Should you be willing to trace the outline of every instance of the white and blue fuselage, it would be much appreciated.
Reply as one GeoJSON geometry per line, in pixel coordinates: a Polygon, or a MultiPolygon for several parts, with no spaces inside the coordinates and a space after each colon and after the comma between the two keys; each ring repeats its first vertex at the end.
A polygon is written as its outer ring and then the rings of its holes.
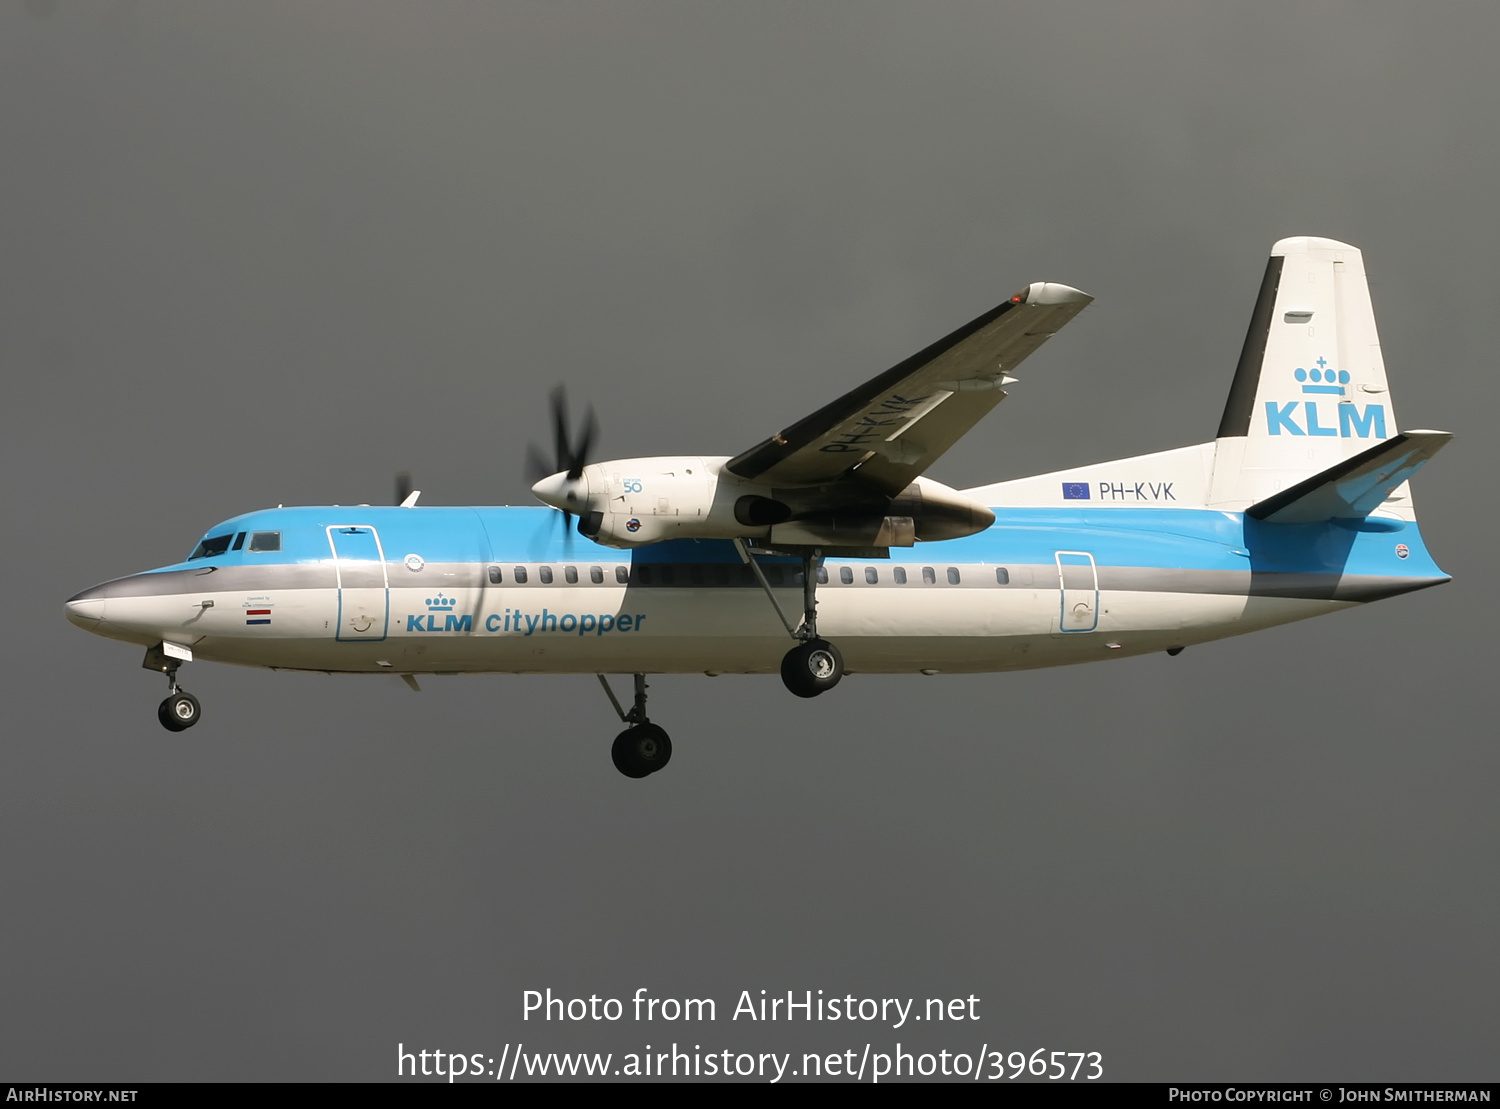
{"type": "MultiPolygon", "coordinates": [[[[69,619],[98,634],[146,646],[177,643],[198,659],[270,668],[355,673],[775,673],[788,644],[786,630],[755,575],[728,540],[674,540],[624,552],[563,533],[555,511],[543,507],[284,507],[240,515],[211,530],[189,560],[94,587],[68,601],[69,619]]],[[[891,549],[889,558],[825,560],[817,593],[820,634],[838,642],[848,673],[987,672],[1068,664],[1177,648],[1305,618],[1448,581],[1429,556],[1416,523],[1386,517],[1288,526],[1204,507],[997,507],[993,526],[971,537],[891,549]]],[[[801,608],[800,559],[755,556],[787,613],[801,608]]]]}

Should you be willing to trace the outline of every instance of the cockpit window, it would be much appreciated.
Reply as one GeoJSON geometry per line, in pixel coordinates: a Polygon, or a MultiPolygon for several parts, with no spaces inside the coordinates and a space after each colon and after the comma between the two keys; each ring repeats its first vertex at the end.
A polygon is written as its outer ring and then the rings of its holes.
{"type": "Polygon", "coordinates": [[[277,552],[281,550],[281,533],[277,531],[253,532],[248,549],[252,552],[277,552]]]}
{"type": "Polygon", "coordinates": [[[236,534],[231,550],[237,551],[241,549],[244,543],[246,533],[242,532],[236,534]]]}
{"type": "Polygon", "coordinates": [[[192,560],[220,555],[226,552],[234,536],[233,532],[203,539],[189,557],[190,562],[192,560]]]}

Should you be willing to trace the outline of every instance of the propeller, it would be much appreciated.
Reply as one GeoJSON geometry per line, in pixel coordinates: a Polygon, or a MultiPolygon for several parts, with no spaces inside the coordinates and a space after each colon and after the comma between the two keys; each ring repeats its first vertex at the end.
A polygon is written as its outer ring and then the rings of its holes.
{"type": "Polygon", "coordinates": [[[563,515],[565,542],[570,543],[575,511],[565,506],[575,504],[582,508],[586,503],[586,494],[582,499],[573,484],[581,478],[598,431],[598,426],[593,407],[589,407],[576,435],[571,432],[565,386],[559,385],[549,394],[554,447],[552,463],[534,443],[528,445],[526,458],[527,474],[539,498],[559,509],[563,515]],[[545,490],[536,490],[544,481],[548,484],[545,490]]]}

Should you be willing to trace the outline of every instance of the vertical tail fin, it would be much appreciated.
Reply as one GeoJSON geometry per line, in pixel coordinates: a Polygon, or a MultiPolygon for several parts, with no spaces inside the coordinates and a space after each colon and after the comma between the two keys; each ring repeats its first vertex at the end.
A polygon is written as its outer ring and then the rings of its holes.
{"type": "MultiPolygon", "coordinates": [[[[1267,266],[1218,433],[1210,500],[1212,506],[1240,511],[1358,454],[1398,432],[1360,250],[1329,238],[1295,237],[1276,242],[1267,266]]],[[[1409,492],[1404,484],[1393,491],[1385,509],[1410,516],[1409,492]]]]}

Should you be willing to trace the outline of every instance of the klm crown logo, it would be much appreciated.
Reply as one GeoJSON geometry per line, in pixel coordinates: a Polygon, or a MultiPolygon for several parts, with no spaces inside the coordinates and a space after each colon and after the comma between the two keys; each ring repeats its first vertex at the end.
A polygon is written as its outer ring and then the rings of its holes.
{"type": "MultiPolygon", "coordinates": [[[[1321,423],[1318,400],[1280,402],[1272,400],[1265,401],[1266,433],[1271,436],[1289,435],[1299,437],[1387,438],[1384,404],[1370,404],[1361,409],[1349,399],[1351,375],[1348,371],[1330,368],[1326,359],[1320,356],[1313,368],[1297,367],[1291,373],[1303,394],[1336,396],[1340,399],[1337,408],[1337,425],[1321,423]]],[[[1325,420],[1329,413],[1324,409],[1321,415],[1325,420]]]]}
{"type": "Polygon", "coordinates": [[[436,596],[425,599],[428,615],[407,615],[406,632],[472,632],[473,613],[456,614],[458,599],[439,592],[436,596]]]}
{"type": "Polygon", "coordinates": [[[1327,368],[1327,360],[1321,357],[1317,360],[1316,368],[1309,370],[1300,366],[1294,370],[1294,377],[1299,383],[1312,382],[1312,384],[1302,384],[1301,391],[1305,394],[1323,394],[1344,395],[1346,391],[1344,387],[1350,383],[1350,375],[1348,371],[1336,371],[1327,368]]]}

